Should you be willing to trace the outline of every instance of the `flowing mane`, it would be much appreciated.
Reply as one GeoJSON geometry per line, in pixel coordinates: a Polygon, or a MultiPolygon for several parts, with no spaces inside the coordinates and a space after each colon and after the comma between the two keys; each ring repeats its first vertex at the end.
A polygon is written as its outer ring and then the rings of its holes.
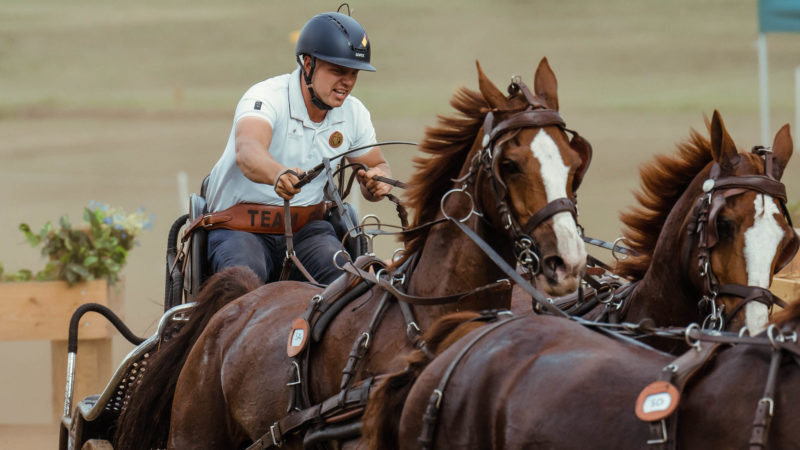
{"type": "Polygon", "coordinates": [[[640,205],[631,207],[620,215],[620,220],[624,223],[623,235],[628,245],[640,255],[619,261],[615,271],[620,275],[641,280],[650,265],[652,254],[662,228],[673,206],[678,200],[696,175],[712,160],[711,145],[709,139],[701,135],[695,130],[691,130],[689,139],[677,145],[677,155],[656,155],[655,160],[640,167],[641,189],[633,194],[640,205]]]}
{"type": "MultiPolygon", "coordinates": [[[[429,157],[415,157],[413,161],[416,171],[409,181],[406,196],[406,206],[415,211],[414,218],[410,226],[412,228],[434,220],[440,208],[440,199],[452,186],[452,180],[458,177],[459,172],[471,148],[476,136],[482,127],[488,104],[480,92],[461,87],[453,96],[450,103],[460,114],[453,116],[438,116],[438,125],[426,128],[424,137],[419,146],[421,151],[430,155],[429,157]]],[[[414,254],[421,246],[428,231],[403,236],[407,255],[414,254]]]]}

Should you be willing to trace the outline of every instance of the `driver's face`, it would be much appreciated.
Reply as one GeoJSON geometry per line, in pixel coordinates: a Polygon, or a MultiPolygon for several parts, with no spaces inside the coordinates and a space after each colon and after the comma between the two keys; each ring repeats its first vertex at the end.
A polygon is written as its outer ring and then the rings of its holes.
{"type": "MultiPolygon", "coordinates": [[[[313,88],[316,95],[325,103],[332,107],[336,107],[341,106],[354,87],[357,80],[359,70],[345,67],[333,64],[317,59],[316,66],[312,78],[313,88]]],[[[304,60],[304,66],[307,73],[310,69],[310,58],[306,57],[304,60]]]]}

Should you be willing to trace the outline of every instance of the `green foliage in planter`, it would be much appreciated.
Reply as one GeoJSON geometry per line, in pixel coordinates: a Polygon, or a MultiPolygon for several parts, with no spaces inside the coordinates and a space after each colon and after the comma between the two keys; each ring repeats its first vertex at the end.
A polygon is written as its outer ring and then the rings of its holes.
{"type": "Polygon", "coordinates": [[[143,230],[151,228],[153,216],[147,217],[141,209],[134,213],[127,213],[119,208],[112,208],[93,202],[84,210],[83,219],[89,226],[85,228],[73,228],[66,215],[59,218],[59,226],[55,227],[48,221],[35,233],[27,223],[20,224],[19,228],[33,248],[41,247],[41,254],[48,259],[45,268],[37,273],[24,269],[12,274],[4,274],[0,265],[0,277],[5,281],[48,280],[65,280],[71,285],[81,281],[100,279],[118,280],[120,271],[125,265],[128,253],[137,243],[136,238],[143,230]]]}

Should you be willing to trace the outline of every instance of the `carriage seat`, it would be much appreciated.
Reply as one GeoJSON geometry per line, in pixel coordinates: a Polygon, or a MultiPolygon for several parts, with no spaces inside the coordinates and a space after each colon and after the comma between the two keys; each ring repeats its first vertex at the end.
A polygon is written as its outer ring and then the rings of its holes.
{"type": "MultiPolygon", "coordinates": [[[[184,278],[184,288],[187,294],[187,299],[191,300],[192,297],[198,293],[203,282],[212,274],[207,254],[208,240],[208,231],[204,229],[200,228],[193,233],[191,242],[190,255],[190,262],[187,267],[187,272],[184,278]]],[[[205,197],[209,178],[207,175],[201,185],[200,194],[191,193],[189,201],[189,216],[188,223],[192,223],[197,218],[207,213],[207,203],[205,197]]]]}

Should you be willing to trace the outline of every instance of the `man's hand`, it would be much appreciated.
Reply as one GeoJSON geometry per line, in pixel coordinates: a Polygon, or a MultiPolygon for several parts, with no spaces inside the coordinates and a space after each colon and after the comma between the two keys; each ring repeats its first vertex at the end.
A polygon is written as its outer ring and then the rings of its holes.
{"type": "Polygon", "coordinates": [[[379,166],[368,168],[367,172],[360,168],[357,172],[357,178],[362,187],[362,193],[368,200],[375,201],[380,199],[392,189],[392,185],[371,179],[376,175],[389,178],[389,174],[384,169],[379,166]]]}
{"type": "Polygon", "coordinates": [[[291,200],[293,196],[300,192],[300,189],[293,187],[301,180],[289,170],[293,171],[299,175],[303,174],[302,170],[298,168],[292,168],[286,170],[279,174],[274,187],[276,193],[282,198],[286,200],[291,200]]]}

